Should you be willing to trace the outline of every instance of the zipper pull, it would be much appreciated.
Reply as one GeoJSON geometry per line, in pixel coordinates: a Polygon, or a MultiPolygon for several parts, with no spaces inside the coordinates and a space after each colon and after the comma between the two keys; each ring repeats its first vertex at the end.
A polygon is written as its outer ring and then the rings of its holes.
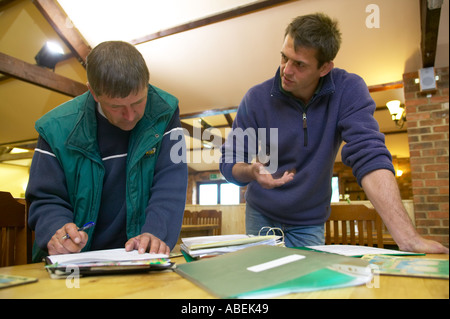
{"type": "Polygon", "coordinates": [[[304,137],[304,146],[306,147],[308,144],[308,138],[307,125],[307,121],[306,112],[303,112],[303,121],[304,137]]]}

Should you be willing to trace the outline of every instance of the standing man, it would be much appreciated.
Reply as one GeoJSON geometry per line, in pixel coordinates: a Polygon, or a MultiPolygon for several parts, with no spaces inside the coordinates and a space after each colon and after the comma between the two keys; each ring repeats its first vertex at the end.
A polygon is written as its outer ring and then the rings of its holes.
{"type": "MultiPolygon", "coordinates": [[[[107,249],[124,247],[128,250],[136,249],[140,252],[163,253],[168,254],[177,241],[181,227],[186,198],[187,178],[187,162],[175,163],[170,158],[170,148],[179,141],[170,139],[170,133],[181,129],[179,117],[178,100],[173,96],[149,84],[149,72],[143,57],[135,47],[125,42],[109,41],[100,44],[91,51],[87,58],[88,92],[69,101],[52,110],[37,121],[35,127],[39,134],[38,143],[32,163],[26,197],[30,201],[29,224],[35,231],[35,246],[33,250],[33,261],[39,261],[45,255],[71,253],[88,250],[107,249]],[[95,226],[83,231],[76,230],[87,222],[94,222],[95,226]]],[[[180,140],[184,135],[177,134],[180,140]]]]}
{"type": "Polygon", "coordinates": [[[394,173],[391,156],[384,143],[384,135],[379,132],[378,124],[372,116],[376,106],[363,80],[358,76],[334,67],[333,61],[340,47],[341,35],[336,22],[322,13],[297,17],[286,29],[284,42],[281,51],[281,63],[275,77],[251,88],[243,98],[233,125],[233,130],[222,149],[221,173],[230,181],[238,185],[248,185],[246,196],[246,226],[248,234],[258,234],[260,227],[269,226],[283,229],[286,246],[324,245],[324,224],[330,215],[331,187],[334,161],[342,141],[347,142],[342,150],[342,162],[352,167],[355,176],[386,225],[401,250],[432,253],[449,252],[447,248],[436,242],[424,239],[416,232],[402,204],[394,173]],[[265,164],[277,163],[277,172],[267,172],[267,166],[258,161],[252,163],[253,158],[268,154],[269,160],[265,164]],[[271,142],[265,145],[266,154],[258,154],[258,150],[248,146],[251,139],[271,142]],[[261,135],[245,139],[233,133],[237,130],[261,135]],[[278,138],[273,143],[272,128],[277,128],[278,138]]]}

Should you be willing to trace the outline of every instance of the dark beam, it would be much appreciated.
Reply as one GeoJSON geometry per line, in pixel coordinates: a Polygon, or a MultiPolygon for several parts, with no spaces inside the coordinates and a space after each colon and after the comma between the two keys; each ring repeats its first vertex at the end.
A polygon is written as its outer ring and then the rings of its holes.
{"type": "Polygon", "coordinates": [[[0,52],[0,73],[19,79],[23,81],[73,97],[77,96],[87,91],[87,86],[84,84],[57,74],[39,66],[28,63],[0,52]]]}
{"type": "MultiPolygon", "coordinates": [[[[5,148],[16,148],[14,147],[21,148],[30,150],[34,150],[36,146],[37,142],[37,139],[31,139],[27,140],[24,140],[11,142],[5,143],[0,144],[0,150],[2,149],[5,148]]],[[[0,151],[0,155],[2,152],[0,151]]]]}
{"type": "MultiPolygon", "coordinates": [[[[205,130],[204,128],[200,128],[200,134],[194,134],[194,127],[191,125],[184,122],[181,122],[181,126],[185,129],[186,129],[190,137],[194,138],[198,136],[199,138],[200,136],[200,140],[203,140],[202,137],[205,130]]],[[[221,139],[222,143],[221,144],[225,143],[225,138],[212,134],[211,135],[211,139],[209,140],[204,140],[206,141],[210,141],[212,142],[215,138],[216,137],[220,139],[221,139]]]]}
{"type": "Polygon", "coordinates": [[[224,116],[226,119],[229,127],[232,127],[233,121],[233,120],[230,114],[229,113],[225,113],[227,114],[224,114],[224,116]]]}
{"type": "Polygon", "coordinates": [[[183,32],[204,26],[215,23],[230,19],[253,12],[264,9],[281,4],[294,1],[290,0],[264,0],[258,2],[245,5],[226,11],[209,16],[193,21],[170,28],[132,40],[130,43],[136,45],[153,40],[167,36],[183,32]]]}
{"type": "Polygon", "coordinates": [[[0,162],[9,161],[21,160],[26,159],[32,159],[34,154],[34,152],[25,152],[27,153],[9,154],[0,154],[0,162]]]}
{"type": "Polygon", "coordinates": [[[3,10],[3,8],[12,3],[16,1],[17,0],[0,0],[0,10],[3,10]]]}
{"type": "Polygon", "coordinates": [[[434,66],[437,46],[437,42],[440,18],[441,12],[442,0],[420,0],[421,20],[421,29],[422,33],[421,38],[421,44],[422,60],[423,68],[432,67],[434,66]]]}
{"type": "Polygon", "coordinates": [[[68,19],[67,15],[57,3],[55,0],[33,0],[34,4],[44,17],[50,24],[60,37],[83,66],[85,66],[87,56],[91,50],[91,48],[80,34],[76,28],[67,23],[68,19]]]}
{"type": "Polygon", "coordinates": [[[368,86],[369,91],[370,93],[384,91],[395,89],[403,88],[403,81],[396,81],[398,82],[393,82],[377,85],[368,86]]]}
{"type": "Polygon", "coordinates": [[[196,118],[212,116],[236,112],[237,111],[237,107],[235,106],[231,106],[233,107],[229,107],[220,109],[211,109],[203,111],[182,114],[180,115],[180,119],[185,119],[196,118]]]}
{"type": "Polygon", "coordinates": [[[390,135],[403,134],[407,134],[407,129],[403,129],[401,130],[395,131],[381,132],[385,135],[390,135]]]}

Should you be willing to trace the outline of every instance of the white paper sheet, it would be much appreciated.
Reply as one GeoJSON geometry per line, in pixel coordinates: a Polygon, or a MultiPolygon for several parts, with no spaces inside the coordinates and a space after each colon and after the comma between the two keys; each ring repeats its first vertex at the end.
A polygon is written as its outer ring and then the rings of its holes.
{"type": "Polygon", "coordinates": [[[122,261],[126,261],[145,260],[161,258],[168,258],[168,255],[162,254],[153,254],[147,253],[139,254],[137,250],[135,250],[128,252],[123,248],[115,249],[93,251],[78,253],[71,254],[53,255],[48,257],[52,263],[57,263],[60,265],[69,264],[76,264],[93,262],[122,261]]]}
{"type": "Polygon", "coordinates": [[[354,245],[320,245],[318,246],[308,246],[306,247],[315,250],[320,251],[342,255],[347,256],[353,256],[374,255],[418,255],[415,253],[407,252],[380,248],[364,246],[354,245]]]}

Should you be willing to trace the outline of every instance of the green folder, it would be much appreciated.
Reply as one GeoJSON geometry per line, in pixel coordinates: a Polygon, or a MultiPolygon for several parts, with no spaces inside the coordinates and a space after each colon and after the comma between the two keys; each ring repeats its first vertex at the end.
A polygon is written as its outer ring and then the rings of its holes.
{"type": "Polygon", "coordinates": [[[350,257],[296,249],[263,245],[248,248],[235,252],[215,257],[178,265],[175,271],[182,276],[190,280],[211,293],[221,298],[252,298],[271,297],[290,293],[352,286],[367,283],[372,279],[372,273],[367,261],[350,257]]]}

